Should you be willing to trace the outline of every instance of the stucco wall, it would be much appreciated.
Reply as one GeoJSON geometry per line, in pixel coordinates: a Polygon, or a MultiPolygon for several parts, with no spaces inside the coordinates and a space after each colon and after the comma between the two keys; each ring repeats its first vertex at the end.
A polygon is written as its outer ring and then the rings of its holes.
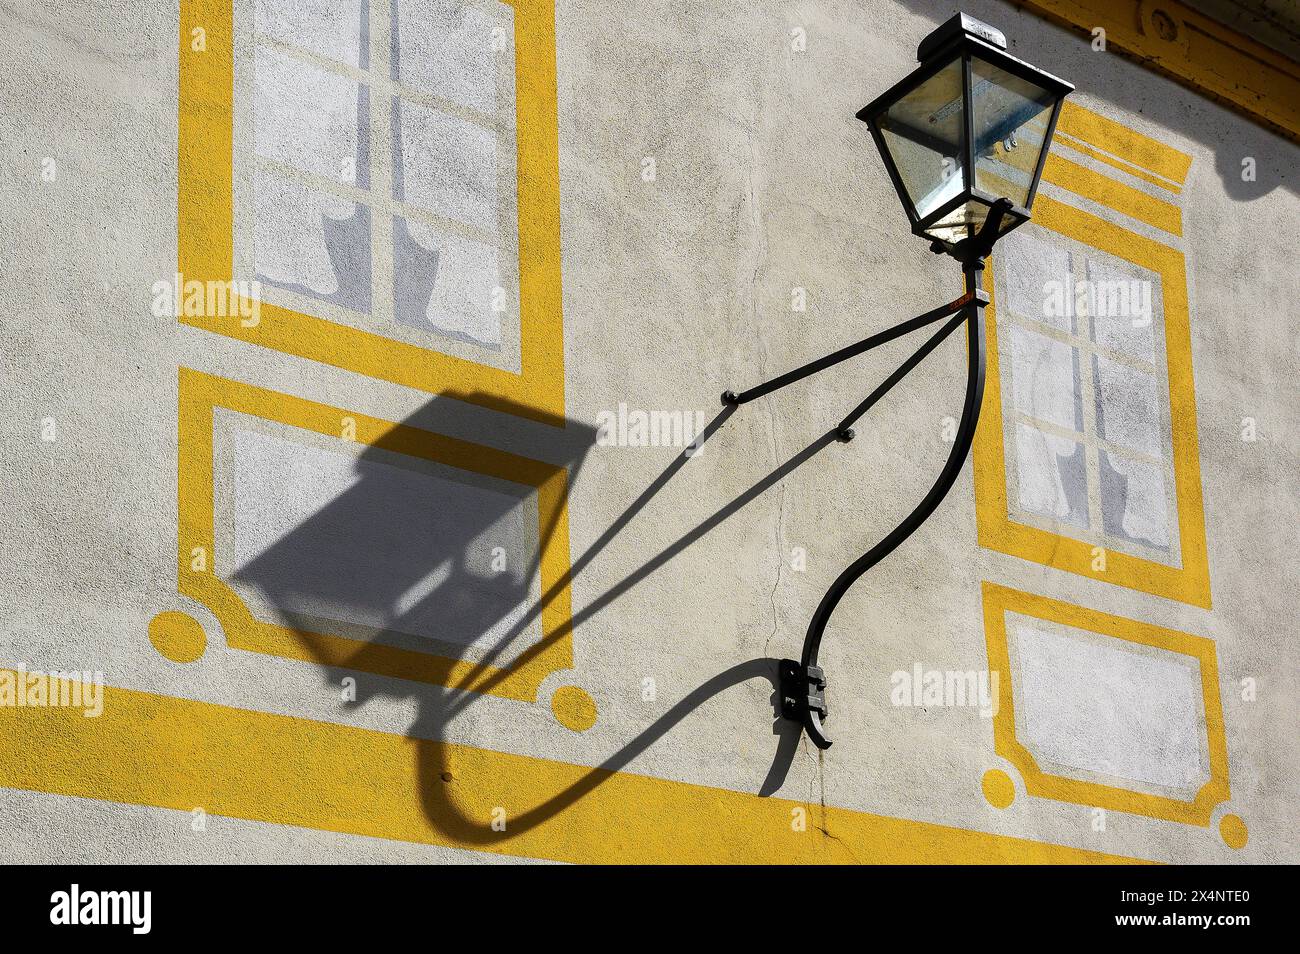
{"type": "Polygon", "coordinates": [[[622,412],[677,411],[691,425],[715,421],[722,389],[748,386],[960,294],[960,273],[912,236],[856,110],[913,67],[917,41],[954,11],[938,3],[484,3],[482,17],[435,19],[438,4],[408,4],[396,38],[386,4],[359,4],[355,44],[318,27],[348,3],[21,3],[3,13],[4,88],[4,485],[0,666],[103,673],[103,713],[6,705],[0,833],[8,859],[341,860],[930,860],[1127,858],[1220,863],[1297,861],[1296,607],[1298,284],[1287,239],[1298,216],[1293,146],[1163,78],[1001,2],[964,7],[1008,33],[1011,51],[1075,82],[1073,131],[1019,248],[1039,272],[992,263],[994,368],[974,458],[934,517],[847,595],[825,638],[833,748],[821,755],[773,714],[774,661],[798,654],[808,618],[833,577],[907,513],[938,472],[963,395],[964,347],[954,336],[859,424],[855,440],[804,453],[921,341],[901,341],[734,412],[687,458],[679,446],[623,446],[622,412]],[[1082,325],[1016,346],[1009,281],[1032,291],[1063,274],[1054,253],[1155,286],[1144,384],[1089,374],[1082,325]],[[1078,400],[1080,507],[1055,493],[1042,446],[1069,457],[1068,425],[1022,460],[1006,432],[1078,400]],[[901,705],[895,672],[1002,673],[997,716],[970,705],[901,705]],[[158,312],[176,274],[263,282],[258,316],[158,312]],[[1144,440],[1162,502],[1103,488],[1103,456],[1144,440]]]}

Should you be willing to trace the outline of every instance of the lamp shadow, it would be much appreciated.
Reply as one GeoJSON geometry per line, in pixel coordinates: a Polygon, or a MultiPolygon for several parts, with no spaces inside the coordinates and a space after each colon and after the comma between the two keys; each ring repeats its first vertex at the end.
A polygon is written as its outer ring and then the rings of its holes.
{"type": "Polygon", "coordinates": [[[448,755],[453,723],[478,701],[754,500],[835,440],[834,430],[826,433],[563,620],[543,630],[543,611],[565,606],[571,584],[687,466],[736,409],[727,405],[556,579],[544,580],[543,555],[567,527],[560,507],[548,509],[533,485],[502,478],[501,466],[565,468],[569,488],[576,486],[598,434],[595,427],[569,419],[562,428],[535,423],[493,401],[500,411],[481,407],[482,395],[446,393],[427,403],[398,426],[455,444],[449,457],[489,473],[405,456],[379,443],[326,466],[350,468],[351,483],[240,565],[228,580],[249,606],[274,617],[292,631],[334,691],[350,676],[355,682],[354,708],[378,697],[413,701],[418,712],[408,732],[416,742],[423,810],[433,828],[462,844],[493,844],[507,840],[558,814],[623,769],[704,703],[729,688],[759,678],[771,684],[770,711],[760,718],[776,738],[772,764],[755,788],[764,797],[781,789],[797,748],[802,728],[780,715],[778,659],[758,658],[731,667],[706,680],[570,787],[511,817],[507,831],[494,831],[489,820],[467,817],[456,805],[448,755]]]}

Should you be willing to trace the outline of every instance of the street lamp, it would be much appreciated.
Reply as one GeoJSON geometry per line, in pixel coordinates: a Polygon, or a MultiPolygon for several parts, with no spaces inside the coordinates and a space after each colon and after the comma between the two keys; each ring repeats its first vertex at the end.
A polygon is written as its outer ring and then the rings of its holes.
{"type": "Polygon", "coordinates": [[[1027,220],[1062,101],[1073,86],[1007,53],[1003,33],[965,14],[957,14],[927,37],[918,47],[919,68],[856,114],[867,123],[916,234],[931,239],[937,248],[961,259],[976,249],[968,245],[994,217],[1000,204],[1004,213],[988,235],[988,243],[1027,220]]]}
{"type": "Polygon", "coordinates": [[[985,360],[982,310],[989,300],[980,279],[986,258],[999,237],[1028,220],[1062,101],[1074,86],[1008,54],[1003,33],[965,14],[956,15],[925,38],[918,48],[919,67],[857,114],[868,126],[916,235],[929,239],[934,253],[950,255],[962,264],[966,293],[955,300],[746,391],[722,393],[725,405],[742,405],[918,329],[949,319],[829,434],[844,443],[854,438],[853,424],[959,326],[967,325],[968,372],[962,414],[953,446],[935,483],[906,519],[841,573],[824,595],[808,626],[801,661],[781,661],[779,689],[783,717],[800,722],[819,749],[831,747],[822,725],[828,714],[825,673],[818,664],[819,647],[830,615],[853,583],[902,543],[932,514],[951,488],[969,453],[983,400],[985,360]]]}

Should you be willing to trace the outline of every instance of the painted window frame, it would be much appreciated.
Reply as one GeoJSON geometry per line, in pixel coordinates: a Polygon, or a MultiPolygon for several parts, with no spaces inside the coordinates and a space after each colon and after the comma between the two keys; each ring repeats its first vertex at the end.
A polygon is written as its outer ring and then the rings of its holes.
{"type": "Polygon", "coordinates": [[[492,448],[182,367],[179,376],[178,518],[178,592],[201,603],[215,615],[230,647],[279,657],[488,694],[525,702],[536,702],[539,687],[552,673],[573,668],[567,492],[568,469],[492,448]],[[336,438],[343,420],[354,422],[356,443],[531,487],[537,491],[540,590],[544,595],[540,610],[541,638],[515,662],[503,667],[375,643],[326,632],[309,632],[259,619],[230,584],[218,576],[214,440],[214,413],[219,408],[336,438]]]}
{"type": "Polygon", "coordinates": [[[1220,692],[1216,647],[1212,640],[1025,592],[985,581],[982,585],[983,610],[990,674],[998,674],[999,704],[993,722],[996,754],[1017,767],[1029,795],[1075,804],[1142,815],[1153,818],[1208,827],[1218,805],[1231,799],[1228,756],[1220,692]],[[1066,776],[1043,771],[1017,735],[1015,701],[1006,618],[1009,612],[1196,659],[1199,671],[1209,777],[1191,801],[1187,801],[1066,776]]]}
{"type": "MultiPolygon", "coordinates": [[[[1041,193],[1035,202],[1034,221],[1038,226],[1158,275],[1161,281],[1173,471],[1181,566],[1176,567],[1116,550],[1107,550],[1099,561],[1095,543],[1012,520],[1009,507],[995,281],[996,251],[984,273],[984,285],[991,298],[986,312],[987,380],[980,426],[973,447],[978,540],[981,546],[1039,564],[1208,609],[1212,606],[1201,478],[1185,261],[1181,252],[1165,244],[1041,193]]],[[[1172,219],[1163,209],[1155,222],[1150,222],[1153,198],[1054,154],[1046,167],[1045,179],[1068,191],[1177,235],[1181,233],[1181,214],[1172,219]],[[1129,193],[1142,196],[1149,201],[1133,207],[1129,193]]],[[[1122,160],[1125,145],[1139,138],[1129,130],[1124,138],[1109,135],[1118,124],[1076,107],[1066,119],[1064,129],[1093,141],[1101,137],[1122,160]]],[[[1145,153],[1134,161],[1150,168],[1145,153]]],[[[1178,214],[1177,206],[1157,202],[1178,214]]]]}
{"type": "MultiPolygon", "coordinates": [[[[215,315],[177,316],[180,322],[222,335],[431,393],[454,390],[487,407],[520,414],[560,427],[564,422],[564,358],[559,221],[558,129],[554,5],[544,0],[503,0],[515,9],[516,163],[518,192],[520,373],[493,367],[272,304],[259,303],[260,322],[248,327],[235,318],[215,315]]],[[[234,41],[233,0],[182,0],[180,12],[178,147],[178,270],[186,280],[234,282],[234,41]]],[[[232,300],[229,314],[238,314],[240,302],[232,300]]]]}

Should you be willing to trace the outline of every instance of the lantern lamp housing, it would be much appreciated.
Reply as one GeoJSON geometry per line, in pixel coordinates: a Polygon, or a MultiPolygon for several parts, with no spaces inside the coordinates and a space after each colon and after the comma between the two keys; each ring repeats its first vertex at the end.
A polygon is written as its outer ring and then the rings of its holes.
{"type": "Polygon", "coordinates": [[[918,68],[856,114],[867,123],[915,233],[932,241],[933,250],[964,258],[979,234],[981,247],[972,254],[986,254],[995,239],[1028,220],[1063,100],[1074,86],[1007,53],[1003,33],[966,14],[958,14],[927,36],[918,47],[918,68]],[[990,218],[989,236],[980,233],[990,218]]]}

